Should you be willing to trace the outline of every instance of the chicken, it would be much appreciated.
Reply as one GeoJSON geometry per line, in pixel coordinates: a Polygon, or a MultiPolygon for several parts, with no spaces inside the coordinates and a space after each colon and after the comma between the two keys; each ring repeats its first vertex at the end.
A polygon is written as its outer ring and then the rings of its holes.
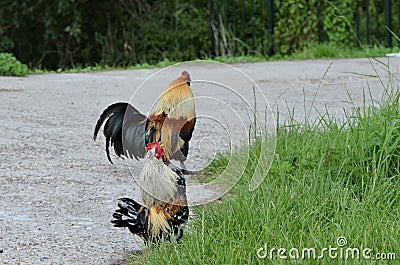
{"type": "Polygon", "coordinates": [[[112,163],[109,150],[110,143],[114,148],[115,154],[120,157],[124,156],[137,159],[144,157],[146,153],[145,146],[151,142],[159,142],[163,144],[165,152],[164,160],[168,165],[171,158],[181,162],[181,167],[185,169],[184,162],[187,158],[189,147],[189,141],[191,140],[196,121],[195,105],[192,91],[190,87],[191,78],[187,71],[183,71],[180,77],[174,80],[167,86],[157,102],[154,109],[148,117],[142,114],[136,109],[128,103],[116,103],[111,105],[103,111],[95,127],[93,139],[96,140],[100,128],[104,123],[104,128],[103,132],[106,139],[106,151],[108,160],[112,163]]]}
{"type": "Polygon", "coordinates": [[[174,170],[167,166],[161,159],[165,156],[165,152],[159,142],[153,142],[146,145],[147,153],[147,160],[138,180],[141,191],[143,205],[129,198],[122,198],[118,200],[118,208],[114,213],[112,222],[115,227],[124,227],[128,228],[130,232],[143,238],[145,242],[151,242],[155,243],[161,240],[171,241],[174,240],[178,241],[183,235],[183,227],[189,216],[189,209],[187,205],[185,180],[179,170],[174,170]]]}

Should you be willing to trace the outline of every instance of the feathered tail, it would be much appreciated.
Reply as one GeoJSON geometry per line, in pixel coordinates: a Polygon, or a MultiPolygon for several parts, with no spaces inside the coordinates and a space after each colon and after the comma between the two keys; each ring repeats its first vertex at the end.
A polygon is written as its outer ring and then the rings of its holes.
{"type": "Polygon", "coordinates": [[[162,239],[171,240],[171,234],[174,238],[177,241],[183,237],[183,225],[188,220],[189,210],[187,206],[178,206],[179,210],[175,211],[172,215],[169,214],[169,210],[155,207],[154,205],[148,208],[129,198],[122,198],[118,200],[118,209],[113,214],[114,220],[111,221],[115,227],[124,227],[128,228],[130,232],[143,238],[145,242],[150,241],[154,243],[158,242],[162,239]]]}
{"type": "Polygon", "coordinates": [[[110,144],[114,147],[115,154],[120,157],[123,155],[136,158],[135,159],[144,157],[146,153],[144,137],[145,130],[146,116],[141,113],[128,103],[120,103],[122,102],[113,104],[106,108],[100,116],[95,127],[93,138],[95,140],[102,125],[105,123],[103,132],[106,139],[106,151],[108,160],[112,163],[109,150],[110,144]]]}
{"type": "Polygon", "coordinates": [[[128,228],[130,232],[139,236],[143,238],[148,238],[147,229],[147,221],[148,217],[147,209],[143,206],[135,201],[129,198],[122,198],[118,200],[118,208],[113,214],[114,220],[111,221],[115,227],[124,227],[128,228]]]}

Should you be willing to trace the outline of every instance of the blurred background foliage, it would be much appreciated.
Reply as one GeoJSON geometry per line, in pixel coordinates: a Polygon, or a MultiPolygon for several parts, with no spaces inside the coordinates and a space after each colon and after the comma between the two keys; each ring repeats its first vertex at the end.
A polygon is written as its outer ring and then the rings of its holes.
{"type": "MultiPolygon", "coordinates": [[[[245,56],[262,56],[266,58],[273,55],[287,56],[296,51],[300,51],[316,43],[331,43],[335,45],[385,45],[385,27],[384,0],[370,1],[334,0],[330,1],[312,0],[292,0],[278,1],[256,0],[213,0],[209,1],[191,0],[159,1],[121,0],[117,1],[91,0],[60,0],[56,1],[34,0],[3,0],[0,4],[0,53],[12,53],[22,62],[33,68],[54,69],[89,65],[128,66],[146,63],[151,64],[166,60],[177,61],[212,58],[216,56],[230,57],[245,56]],[[273,2],[273,16],[269,11],[268,2],[273,2]]],[[[392,24],[398,25],[400,13],[398,4],[392,5],[393,12],[392,24]]],[[[393,30],[398,33],[397,25],[393,30]]]]}

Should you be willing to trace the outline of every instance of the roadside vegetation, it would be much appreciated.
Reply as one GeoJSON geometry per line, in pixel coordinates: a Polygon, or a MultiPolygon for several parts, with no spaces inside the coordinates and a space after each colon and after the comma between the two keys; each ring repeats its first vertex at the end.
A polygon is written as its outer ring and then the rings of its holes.
{"type": "Polygon", "coordinates": [[[311,58],[344,57],[352,56],[359,50],[357,57],[384,56],[383,52],[373,53],[374,47],[399,47],[400,41],[396,38],[390,38],[390,32],[399,33],[399,16],[400,6],[385,0],[368,1],[334,0],[240,1],[215,0],[211,1],[188,0],[184,1],[142,1],[132,0],[110,1],[88,1],[66,0],[53,1],[3,0],[0,5],[0,53],[12,53],[21,62],[28,65],[30,69],[49,70],[57,72],[70,71],[88,71],[111,68],[117,68],[162,66],[167,62],[171,63],[200,59],[214,59],[232,61],[260,61],[290,58],[297,59],[311,58]],[[364,52],[372,48],[372,53],[364,52]]]}
{"type": "Polygon", "coordinates": [[[0,76],[25,76],[30,73],[30,71],[27,66],[27,65],[23,64],[15,58],[13,54],[7,53],[0,53],[0,76]]]}
{"type": "MultiPolygon", "coordinates": [[[[276,55],[268,59],[261,56],[248,56],[226,57],[217,57],[212,60],[225,63],[236,63],[259,62],[285,60],[327,59],[334,58],[366,58],[383,57],[389,53],[396,53],[400,51],[396,48],[387,48],[380,46],[365,46],[361,48],[342,47],[334,44],[316,44],[303,50],[294,52],[289,56],[276,55]]],[[[12,54],[6,53],[0,53],[0,76],[25,76],[31,74],[54,73],[74,73],[111,70],[134,69],[157,68],[166,67],[178,63],[167,59],[165,59],[157,63],[152,64],[146,63],[122,67],[97,64],[93,65],[77,65],[72,68],[59,68],[56,70],[51,70],[39,68],[30,68],[16,59],[12,54]]]]}
{"type": "MultiPolygon", "coordinates": [[[[326,113],[322,115],[315,121],[296,122],[292,119],[281,122],[277,130],[277,142],[275,159],[269,172],[261,186],[254,191],[248,191],[248,185],[253,173],[259,150],[259,142],[253,146],[247,168],[241,180],[220,202],[192,209],[196,216],[189,223],[186,234],[180,244],[171,244],[147,248],[142,254],[129,256],[130,264],[264,264],[268,263],[279,264],[295,263],[306,264],[364,264],[368,262],[362,257],[364,249],[370,249],[366,256],[372,259],[384,257],[393,261],[400,258],[400,113],[398,81],[394,79],[380,103],[375,101],[371,105],[353,106],[353,110],[347,113],[345,120],[338,120],[326,113]],[[323,248],[337,248],[337,256],[332,258],[326,251],[322,259],[318,259],[323,248]],[[284,248],[287,259],[279,258],[277,252],[278,248],[284,248]],[[346,261],[346,252],[348,248],[359,250],[359,255],[350,253],[346,261]],[[317,253],[310,252],[302,253],[303,248],[314,248],[317,253]],[[297,254],[292,248],[299,250],[298,259],[293,259],[297,254]]],[[[210,174],[218,175],[227,165],[228,157],[223,155],[205,170],[210,174]]]]}

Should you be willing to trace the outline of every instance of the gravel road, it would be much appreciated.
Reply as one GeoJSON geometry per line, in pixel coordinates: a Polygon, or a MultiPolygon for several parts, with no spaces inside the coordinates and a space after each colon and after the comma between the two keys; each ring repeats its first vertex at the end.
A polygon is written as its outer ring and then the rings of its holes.
{"type": "MultiPolygon", "coordinates": [[[[104,140],[102,136],[95,143],[92,139],[93,129],[99,115],[106,106],[116,101],[129,101],[135,89],[159,69],[110,71],[73,74],[47,74],[24,77],[0,77],[0,101],[1,109],[0,152],[1,156],[0,179],[0,264],[113,264],[122,259],[126,253],[140,248],[140,240],[132,237],[126,230],[113,228],[109,221],[116,204],[116,199],[125,196],[137,196],[134,179],[131,174],[138,174],[143,164],[139,162],[126,164],[123,160],[114,157],[115,165],[109,165],[104,150],[104,140]]],[[[315,118],[318,112],[326,108],[339,118],[343,113],[343,108],[350,108],[348,92],[356,105],[363,101],[363,89],[370,90],[372,97],[379,100],[383,90],[382,83],[387,84],[387,67],[377,62],[366,59],[347,59],[343,60],[317,60],[232,64],[254,79],[268,100],[274,112],[279,109],[281,119],[287,116],[289,110],[295,109],[296,118],[302,119],[311,108],[310,117],[315,118]],[[370,76],[380,74],[382,80],[370,76]]],[[[198,112],[207,116],[221,114],[231,127],[236,127],[236,123],[228,119],[234,115],[228,110],[223,110],[223,103],[231,102],[233,106],[241,107],[236,94],[222,90],[206,91],[206,83],[194,80],[212,80],[240,87],[236,90],[244,98],[249,99],[253,97],[251,86],[246,79],[232,68],[219,65],[196,64],[185,66],[192,75],[194,95],[218,95],[219,102],[205,97],[196,101],[198,112]]],[[[191,152],[192,160],[187,162],[191,168],[200,168],[207,162],[205,158],[227,147],[219,143],[223,136],[224,129],[215,137],[216,127],[211,119],[202,118],[199,122],[195,132],[191,152]]],[[[144,114],[164,88],[166,83],[179,75],[180,67],[170,69],[157,75],[135,95],[133,102],[144,114]]],[[[189,193],[191,203],[212,196],[214,191],[199,187],[189,193]]],[[[389,64],[395,76],[399,78],[400,59],[392,58],[389,64]]],[[[388,58],[381,58],[383,62],[388,63],[388,58]]]]}

